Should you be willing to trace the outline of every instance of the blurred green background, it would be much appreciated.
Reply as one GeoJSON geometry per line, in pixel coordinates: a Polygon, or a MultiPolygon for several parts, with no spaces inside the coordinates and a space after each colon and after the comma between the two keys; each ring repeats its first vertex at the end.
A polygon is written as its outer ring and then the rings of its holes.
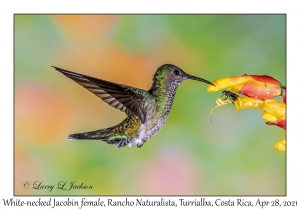
{"type": "Polygon", "coordinates": [[[52,68],[52,65],[80,73],[148,90],[151,85],[153,74],[160,65],[170,63],[178,66],[188,73],[212,81],[218,78],[245,74],[270,75],[286,86],[286,15],[14,15],[15,49],[14,53],[15,77],[15,137],[14,152],[15,170],[14,185],[15,195],[286,195],[286,153],[274,149],[273,145],[285,137],[285,131],[276,126],[267,126],[261,117],[262,110],[243,110],[239,112],[231,104],[214,110],[213,121],[210,123],[210,112],[221,93],[206,93],[207,84],[187,80],[178,88],[170,115],[166,123],[158,133],[140,149],[127,147],[118,149],[101,141],[67,141],[68,134],[94,130],[115,125],[125,118],[125,114],[109,106],[77,84],[52,68]],[[56,189],[50,190],[23,189],[22,185],[24,181],[40,181],[44,185],[57,185],[58,181],[75,182],[77,184],[92,185],[93,189],[68,191],[56,189]]]}

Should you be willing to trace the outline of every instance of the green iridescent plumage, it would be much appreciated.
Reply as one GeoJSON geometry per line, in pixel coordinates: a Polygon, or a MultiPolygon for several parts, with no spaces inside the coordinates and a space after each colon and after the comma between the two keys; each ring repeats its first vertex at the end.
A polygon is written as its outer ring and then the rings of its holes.
{"type": "Polygon", "coordinates": [[[154,75],[151,89],[146,91],[128,86],[111,82],[80,74],[69,71],[56,67],[54,68],[73,80],[100,98],[105,102],[119,110],[124,112],[127,114],[127,118],[118,125],[108,128],[89,132],[73,134],[69,135],[69,139],[74,140],[81,140],[85,139],[94,140],[100,140],[105,141],[110,144],[117,144],[116,147],[119,148],[128,145],[133,145],[140,147],[155,134],[156,134],[165,122],[171,109],[176,90],[180,83],[187,79],[191,79],[201,81],[213,85],[212,83],[206,80],[189,75],[176,66],[169,64],[160,66],[154,75]]]}

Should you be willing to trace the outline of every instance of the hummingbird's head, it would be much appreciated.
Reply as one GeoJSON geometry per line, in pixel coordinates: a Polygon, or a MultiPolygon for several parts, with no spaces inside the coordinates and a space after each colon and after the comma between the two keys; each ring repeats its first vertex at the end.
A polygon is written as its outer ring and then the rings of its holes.
{"type": "Polygon", "coordinates": [[[204,79],[193,76],[186,73],[183,70],[176,66],[171,64],[164,64],[158,68],[154,76],[154,83],[156,79],[157,80],[163,81],[167,84],[175,84],[179,85],[182,81],[190,79],[199,81],[215,86],[214,84],[204,79]]]}

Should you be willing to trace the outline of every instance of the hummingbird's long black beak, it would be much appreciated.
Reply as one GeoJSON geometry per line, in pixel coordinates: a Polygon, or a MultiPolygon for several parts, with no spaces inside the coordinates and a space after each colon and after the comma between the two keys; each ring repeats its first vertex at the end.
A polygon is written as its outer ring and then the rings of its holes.
{"type": "Polygon", "coordinates": [[[195,80],[203,82],[214,86],[216,85],[211,82],[201,78],[196,77],[191,75],[187,75],[187,79],[195,80]]]}

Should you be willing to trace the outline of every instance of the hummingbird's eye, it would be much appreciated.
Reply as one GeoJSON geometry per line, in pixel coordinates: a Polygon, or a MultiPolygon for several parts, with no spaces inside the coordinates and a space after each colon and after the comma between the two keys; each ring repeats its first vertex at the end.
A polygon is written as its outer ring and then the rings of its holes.
{"type": "Polygon", "coordinates": [[[178,76],[180,72],[178,72],[180,71],[176,69],[172,72],[177,76],[178,76]]]}

